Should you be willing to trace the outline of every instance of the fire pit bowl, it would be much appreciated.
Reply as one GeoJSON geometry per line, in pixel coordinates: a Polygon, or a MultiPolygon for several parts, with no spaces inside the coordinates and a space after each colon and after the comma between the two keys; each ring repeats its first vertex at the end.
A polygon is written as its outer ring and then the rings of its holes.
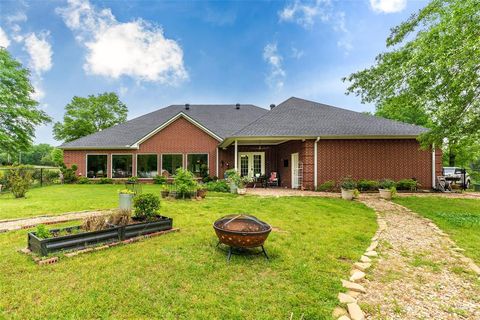
{"type": "Polygon", "coordinates": [[[222,217],[214,222],[213,226],[220,243],[230,246],[228,258],[229,260],[232,253],[232,249],[243,249],[261,247],[264,254],[268,258],[263,246],[264,243],[272,229],[270,225],[250,215],[239,214],[235,215],[230,215],[222,217]]]}

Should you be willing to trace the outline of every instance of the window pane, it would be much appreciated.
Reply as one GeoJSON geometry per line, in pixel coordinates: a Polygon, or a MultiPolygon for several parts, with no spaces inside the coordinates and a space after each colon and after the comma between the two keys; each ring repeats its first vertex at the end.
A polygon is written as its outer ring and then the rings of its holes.
{"type": "Polygon", "coordinates": [[[241,176],[248,176],[248,164],[249,160],[248,155],[241,155],[240,158],[240,172],[241,176]]]}
{"type": "Polygon", "coordinates": [[[127,178],[132,176],[132,155],[112,155],[112,178],[127,178]]]}
{"type": "Polygon", "coordinates": [[[254,174],[256,177],[257,173],[259,175],[261,175],[261,155],[254,155],[253,158],[253,168],[254,174]]]}
{"type": "Polygon", "coordinates": [[[138,155],[137,158],[137,176],[140,178],[153,178],[157,173],[157,155],[138,155]]]}
{"type": "Polygon", "coordinates": [[[203,177],[207,177],[208,175],[208,155],[206,154],[190,154],[188,155],[187,156],[187,167],[189,171],[193,172],[196,176],[203,177]]]}
{"type": "Polygon", "coordinates": [[[183,167],[183,155],[179,154],[163,154],[162,157],[162,170],[168,172],[169,175],[173,175],[175,173],[176,169],[183,167]]]}
{"type": "Polygon", "coordinates": [[[87,155],[87,177],[90,178],[98,178],[107,177],[107,155],[87,155]]]}

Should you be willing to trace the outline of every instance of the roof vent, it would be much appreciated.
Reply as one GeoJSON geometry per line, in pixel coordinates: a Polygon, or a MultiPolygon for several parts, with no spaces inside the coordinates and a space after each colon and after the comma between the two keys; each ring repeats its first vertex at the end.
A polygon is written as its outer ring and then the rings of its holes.
{"type": "Polygon", "coordinates": [[[277,105],[274,104],[270,104],[270,108],[271,110],[277,105]]]}
{"type": "Polygon", "coordinates": [[[238,103],[237,102],[236,107],[237,110],[240,109],[240,104],[238,103]]]}
{"type": "Polygon", "coordinates": [[[188,110],[190,109],[190,104],[186,103],[188,104],[185,104],[185,109],[188,110]]]}

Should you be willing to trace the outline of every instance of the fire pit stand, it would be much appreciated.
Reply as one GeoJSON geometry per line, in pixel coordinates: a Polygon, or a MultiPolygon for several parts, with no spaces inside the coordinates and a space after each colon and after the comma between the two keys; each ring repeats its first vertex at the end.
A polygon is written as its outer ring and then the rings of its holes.
{"type": "Polygon", "coordinates": [[[214,229],[219,240],[217,247],[222,243],[228,247],[227,261],[230,261],[231,255],[234,254],[263,254],[268,260],[269,258],[264,247],[264,243],[271,231],[271,226],[251,215],[238,214],[236,215],[231,215],[220,218],[213,225],[214,229]],[[257,252],[252,251],[253,248],[261,248],[261,251],[257,252]]]}
{"type": "Polygon", "coordinates": [[[224,248],[220,247],[221,242],[218,242],[217,245],[220,249],[226,252],[227,252],[227,262],[229,262],[231,258],[232,255],[241,255],[245,256],[254,255],[259,255],[263,254],[268,261],[269,257],[263,245],[255,248],[261,248],[261,251],[253,251],[254,248],[247,248],[227,246],[228,248],[222,249],[224,248]]]}

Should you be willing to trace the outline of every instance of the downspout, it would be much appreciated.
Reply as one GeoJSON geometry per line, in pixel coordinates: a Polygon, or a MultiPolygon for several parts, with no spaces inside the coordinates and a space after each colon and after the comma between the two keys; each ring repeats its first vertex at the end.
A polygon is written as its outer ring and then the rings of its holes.
{"type": "Polygon", "coordinates": [[[215,174],[218,178],[219,176],[219,149],[217,146],[216,151],[216,172],[215,170],[216,174],[215,174]]]}
{"type": "Polygon", "coordinates": [[[321,139],[318,136],[314,144],[314,187],[315,191],[317,189],[318,179],[318,158],[318,141],[321,139]]]}
{"type": "Polygon", "coordinates": [[[238,171],[237,166],[238,166],[237,161],[238,163],[238,144],[237,140],[235,140],[234,145],[234,158],[235,156],[234,163],[234,167],[235,171],[239,172],[238,171]]]}
{"type": "Polygon", "coordinates": [[[436,176],[435,159],[436,158],[435,151],[435,144],[432,144],[432,189],[435,189],[436,185],[436,176]]]}

